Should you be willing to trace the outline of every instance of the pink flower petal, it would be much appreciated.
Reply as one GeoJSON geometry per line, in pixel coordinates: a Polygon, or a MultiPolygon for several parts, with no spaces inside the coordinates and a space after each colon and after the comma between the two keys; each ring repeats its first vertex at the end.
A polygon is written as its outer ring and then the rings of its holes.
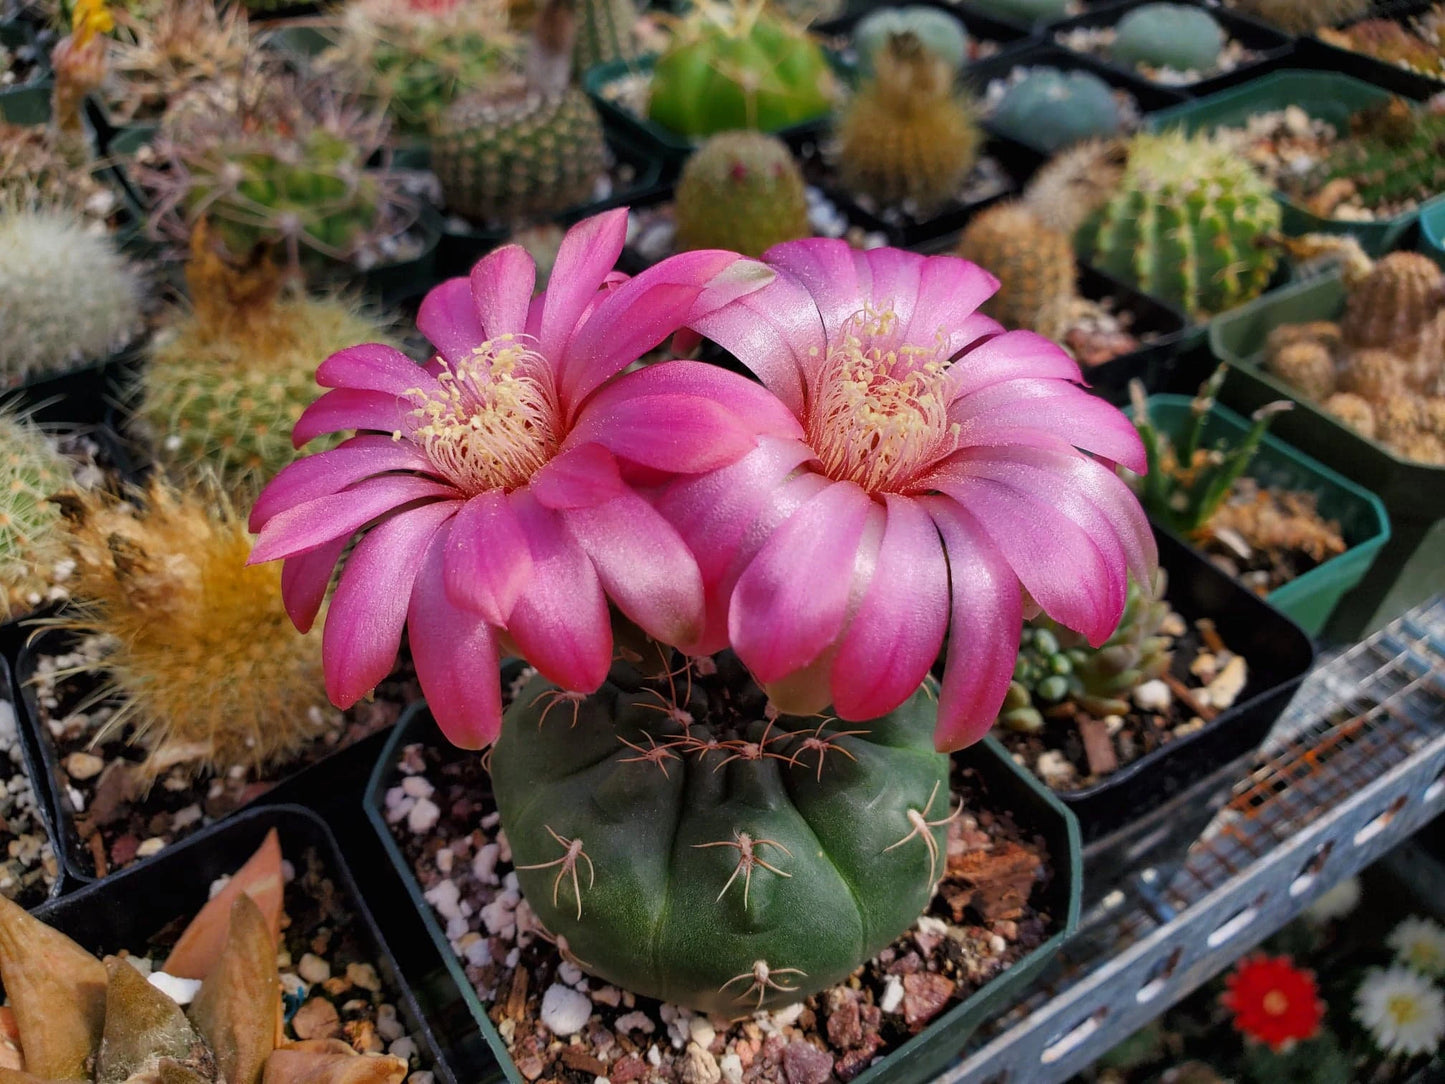
{"type": "Polygon", "coordinates": [[[770,390],[739,374],[703,362],[676,360],[647,366],[625,374],[610,382],[588,400],[588,410],[605,414],[615,402],[648,395],[667,394],[695,396],[719,403],[736,416],[750,434],[800,439],[804,432],[797,418],[770,390]]]}
{"type": "Polygon", "coordinates": [[[321,546],[337,538],[350,535],[377,517],[397,510],[408,503],[433,498],[456,498],[461,495],[451,486],[408,475],[386,475],[365,479],[349,489],[284,509],[271,517],[260,531],[248,564],[290,557],[321,546]]]}
{"type": "Polygon", "coordinates": [[[764,252],[764,263],[793,277],[811,296],[822,319],[828,342],[835,341],[844,323],[862,309],[869,298],[870,268],[844,240],[811,238],[782,243],[764,252]]]}
{"type": "Polygon", "coordinates": [[[293,446],[299,449],[317,436],[345,430],[372,430],[389,433],[403,430],[409,402],[391,393],[340,388],[326,392],[308,406],[297,421],[292,433],[293,446]]]}
{"type": "Polygon", "coordinates": [[[567,448],[593,441],[620,457],[647,466],[680,473],[697,473],[727,465],[746,455],[755,445],[755,440],[742,420],[725,406],[699,396],[676,394],[661,394],[609,399],[606,409],[594,409],[591,403],[585,405],[566,441],[567,448]]]}
{"type": "Polygon", "coordinates": [[[289,617],[298,630],[304,633],[310,630],[325,598],[335,566],[351,540],[348,535],[301,555],[286,559],[283,563],[281,582],[282,597],[289,617]]]}
{"type": "Polygon", "coordinates": [[[944,356],[950,357],[983,335],[996,334],[1003,330],[1001,326],[975,310],[998,290],[998,280],[986,270],[965,260],[949,256],[929,257],[920,269],[917,296],[906,330],[902,334],[903,341],[923,345],[935,343],[941,330],[944,356]]]}
{"type": "Polygon", "coordinates": [[[650,636],[668,644],[689,644],[701,634],[703,618],[703,586],[697,563],[680,536],[649,504],[636,494],[626,493],[601,505],[567,510],[563,516],[571,532],[591,560],[606,593],[619,609],[650,636]]]}
{"type": "Polygon", "coordinates": [[[760,682],[774,682],[812,662],[837,637],[846,618],[855,561],[872,501],[862,489],[850,482],[834,482],[808,501],[772,534],[738,580],[731,599],[728,628],[734,649],[760,682]]]}
{"type": "Polygon", "coordinates": [[[974,394],[994,384],[1026,378],[1061,380],[1077,384],[1083,383],[1078,364],[1053,342],[1031,332],[1009,331],[998,335],[974,347],[948,370],[951,400],[974,394]]]}
{"type": "Polygon", "coordinates": [[[454,504],[435,503],[391,517],[367,533],[348,558],[328,612],[323,639],[323,663],[327,692],[333,703],[342,708],[350,707],[386,677],[395,661],[415,577],[422,558],[438,528],[455,512],[454,504]]]}
{"type": "Polygon", "coordinates": [[[1018,581],[1005,560],[969,513],[953,502],[940,498],[926,498],[923,503],[938,527],[948,559],[952,601],[948,648],[940,698],[935,743],[939,751],[952,751],[968,747],[986,735],[996,719],[1014,672],[1022,624],[1022,601],[1018,581]]]}
{"type": "Polygon", "coordinates": [[[407,617],[410,649],[417,675],[431,713],[448,739],[463,749],[481,749],[496,739],[502,722],[497,639],[492,629],[477,614],[451,604],[443,585],[444,554],[452,524],[441,526],[424,556],[412,590],[407,617]]]}
{"type": "Polygon", "coordinates": [[[457,277],[448,280],[433,288],[426,296],[419,309],[416,322],[418,328],[449,363],[456,364],[469,356],[486,338],[473,296],[471,282],[466,278],[457,277]]]}
{"type": "Polygon", "coordinates": [[[843,719],[864,720],[875,718],[895,709],[918,689],[938,655],[948,623],[949,605],[948,571],[937,528],[918,502],[888,494],[886,524],[874,572],[861,606],[849,625],[832,668],[831,690],[834,710],[843,719]]]}
{"type": "Polygon", "coordinates": [[[472,610],[493,625],[504,626],[521,594],[531,580],[534,569],[530,548],[520,522],[507,497],[501,490],[493,490],[472,497],[463,502],[450,530],[446,546],[443,582],[449,600],[457,606],[472,610]]]}
{"type": "Polygon", "coordinates": [[[385,393],[398,397],[405,397],[414,389],[436,390],[435,378],[404,354],[392,347],[373,343],[351,347],[330,355],[317,369],[316,380],[321,387],[344,388],[385,393]]]}
{"type": "Polygon", "coordinates": [[[469,280],[477,317],[487,339],[496,339],[506,334],[521,334],[525,332],[528,311],[536,281],[536,269],[534,259],[520,245],[508,244],[488,253],[472,269],[469,280]]]}
{"type": "Polygon", "coordinates": [[[251,510],[247,527],[256,533],[276,514],[288,508],[324,496],[336,493],[367,477],[401,470],[430,471],[431,463],[415,445],[376,434],[365,434],[348,440],[334,449],[306,457],[287,465],[264,489],[251,510]]]}
{"type": "Polygon", "coordinates": [[[1142,473],[1147,467],[1142,442],[1134,427],[1117,408],[1071,384],[1060,381],[1026,378],[997,383],[953,403],[948,416],[961,425],[960,442],[962,446],[1005,445],[1016,443],[1029,432],[1043,432],[1142,473]]]}
{"type": "Polygon", "coordinates": [[[548,679],[565,688],[585,692],[595,691],[606,677],[611,662],[612,640],[606,599],[593,564],[567,529],[560,513],[542,507],[523,489],[512,494],[513,506],[520,519],[533,556],[535,575],[513,609],[506,629],[528,661],[548,679]]]}
{"type": "Polygon", "coordinates": [[[616,263],[625,242],[627,215],[625,207],[591,216],[569,229],[561,244],[542,304],[537,336],[541,355],[554,360],[562,358],[580,319],[616,263]]]}
{"type": "Polygon", "coordinates": [[[607,449],[596,443],[584,443],[568,448],[553,458],[534,475],[528,484],[529,492],[544,506],[555,510],[594,507],[627,492],[615,458],[607,449]]]}

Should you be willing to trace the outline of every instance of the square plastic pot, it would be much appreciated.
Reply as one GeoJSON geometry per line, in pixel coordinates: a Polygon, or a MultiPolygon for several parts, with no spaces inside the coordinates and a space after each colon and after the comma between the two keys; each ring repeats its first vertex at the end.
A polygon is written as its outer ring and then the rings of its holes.
{"type": "MultiPolygon", "coordinates": [[[[1030,40],[1032,31],[1012,21],[992,16],[979,10],[938,0],[920,0],[915,6],[934,8],[945,12],[959,21],[967,32],[970,43],[991,42],[999,46],[1003,54],[1030,40]]],[[[815,29],[828,47],[834,50],[850,81],[856,81],[858,58],[853,49],[852,38],[854,29],[876,6],[871,5],[865,9],[853,10],[839,17],[820,24],[815,29]]],[[[965,70],[978,63],[987,63],[992,57],[966,64],[965,70]]]]}
{"type": "Polygon", "coordinates": [[[35,747],[35,742],[22,721],[23,710],[16,689],[9,662],[0,657],[0,711],[11,711],[14,716],[14,726],[20,754],[20,766],[34,793],[36,815],[59,864],[53,886],[44,894],[47,899],[57,899],[65,891],[65,877],[54,812],[53,797],[48,775],[35,747]]]}
{"type": "MultiPolygon", "coordinates": [[[[1390,525],[1384,506],[1377,496],[1267,432],[1244,474],[1262,486],[1313,494],[1321,518],[1338,521],[1347,550],[1269,593],[1266,600],[1312,636],[1318,635],[1343,596],[1360,582],[1390,537],[1390,525]]],[[[1182,439],[1192,418],[1192,398],[1181,395],[1154,395],[1148,401],[1149,416],[1155,425],[1174,442],[1182,439]]],[[[1238,442],[1248,431],[1251,423],[1230,409],[1216,404],[1206,417],[1202,443],[1209,447],[1221,441],[1238,442]]]]}
{"type": "Polygon", "coordinates": [[[1181,864],[1188,849],[1227,799],[1232,787],[1314,663],[1312,641],[1297,624],[1224,573],[1179,539],[1156,528],[1160,565],[1168,574],[1167,598],[1172,608],[1191,624],[1200,617],[1212,619],[1223,641],[1248,662],[1248,683],[1234,704],[1192,733],[1174,739],[1088,787],[1058,793],[1061,800],[1078,817],[1084,844],[1086,908],[1116,889],[1126,890],[1135,875],[1151,868],[1166,881],[1181,864]]]}
{"type": "Polygon", "coordinates": [[[302,854],[313,852],[353,919],[353,932],[395,997],[396,1007],[437,1079],[448,1084],[458,1084],[411,989],[406,984],[377,923],[362,898],[326,824],[308,810],[298,806],[276,806],[250,811],[199,833],[142,865],[127,869],[37,909],[35,915],[97,956],[144,948],[157,933],[176,920],[192,917],[207,902],[212,881],[235,872],[255,852],[271,828],[277,830],[284,856],[298,865],[302,854]]]}
{"type": "MultiPolygon", "coordinates": [[[[1362,79],[1409,98],[1423,99],[1445,88],[1445,80],[1436,79],[1364,53],[1329,44],[1321,40],[1317,34],[1299,38],[1296,59],[1301,65],[1339,71],[1362,79]]],[[[1433,6],[1434,0],[1378,0],[1365,15],[1341,25],[1346,27],[1367,19],[1390,19],[1405,23],[1412,16],[1423,14],[1433,6]]]]}
{"type": "MultiPolygon", "coordinates": [[[[1081,887],[1078,825],[1071,814],[1050,791],[1019,766],[990,738],[957,755],[981,776],[998,808],[1006,808],[1021,827],[1044,838],[1054,867],[1043,905],[1059,924],[1051,938],[959,1004],[933,1021],[924,1031],[855,1078],[854,1084],[925,1084],[955,1060],[974,1030],[1012,1003],[1074,931],[1078,920],[1081,887]]],[[[526,1084],[489,1016],[487,1004],[478,998],[457,956],[436,919],[385,820],[385,794],[394,781],[397,754],[404,745],[415,742],[440,743],[445,741],[423,705],[415,705],[400,721],[377,762],[366,799],[366,813],[421,916],[496,1063],[489,1071],[479,1072],[471,1084],[526,1084]]]]}
{"type": "Polygon", "coordinates": [[[1436,263],[1445,269],[1445,197],[1440,197],[1424,205],[1419,211],[1419,227],[1418,250],[1430,256],[1436,263]]]}
{"type": "MultiPolygon", "coordinates": [[[[1155,131],[1179,126],[1189,133],[1227,127],[1243,127],[1251,116],[1293,105],[1344,132],[1351,116],[1362,109],[1389,99],[1389,91],[1338,72],[1288,70],[1274,72],[1252,82],[1151,115],[1145,125],[1155,131]]],[[[1276,198],[1283,208],[1282,229],[1288,236],[1316,232],[1351,234],[1371,256],[1382,254],[1393,248],[1416,221],[1419,210],[1409,211],[1383,221],[1354,222],[1317,216],[1277,191],[1276,198]]]]}
{"type": "Polygon", "coordinates": [[[1360,585],[1342,602],[1327,630],[1334,639],[1351,640],[1379,627],[1413,605],[1445,589],[1445,467],[1409,461],[1351,429],[1262,369],[1262,354],[1267,335],[1275,327],[1318,320],[1335,320],[1343,310],[1346,289],[1337,273],[1298,283],[1274,292],[1216,319],[1210,329],[1210,346],[1216,357],[1232,366],[1222,392],[1223,402],[1245,414],[1277,399],[1292,399],[1296,408],[1274,418],[1272,433],[1307,455],[1380,496],[1391,523],[1391,538],[1360,585]]]}

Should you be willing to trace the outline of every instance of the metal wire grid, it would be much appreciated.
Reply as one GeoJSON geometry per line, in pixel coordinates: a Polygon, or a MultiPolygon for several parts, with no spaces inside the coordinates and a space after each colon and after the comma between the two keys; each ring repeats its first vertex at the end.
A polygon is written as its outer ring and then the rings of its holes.
{"type": "Polygon", "coordinates": [[[1253,771],[1236,785],[1232,799],[1192,849],[1184,868],[1167,887],[1148,894],[1145,903],[1067,948],[1046,983],[980,1037],[987,1045],[940,1079],[950,1083],[1061,1079],[1201,984],[1343,877],[1348,876],[1445,805],[1445,595],[1414,609],[1383,630],[1316,669],[1271,734],[1253,771]],[[1137,998],[1110,1016],[1110,1003],[1137,991],[1137,998]],[[1192,938],[1208,944],[1180,967],[1192,938]],[[1060,1042],[1059,1021],[1076,1021],[1060,1042]]]}

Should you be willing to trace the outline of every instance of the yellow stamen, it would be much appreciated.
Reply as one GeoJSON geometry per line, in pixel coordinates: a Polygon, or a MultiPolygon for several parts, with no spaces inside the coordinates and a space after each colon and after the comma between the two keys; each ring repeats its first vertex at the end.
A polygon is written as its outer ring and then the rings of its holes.
{"type": "Polygon", "coordinates": [[[1407,1025],[1417,1021],[1421,1014],[1419,1003],[1416,998],[1406,995],[1398,995],[1389,997],[1386,1004],[1387,1011],[1397,1025],[1407,1025]]]}
{"type": "Polygon", "coordinates": [[[411,435],[441,474],[470,496],[496,488],[511,490],[521,486],[555,454],[560,440],[560,414],[549,365],[516,336],[506,335],[473,348],[471,355],[452,366],[444,362],[436,390],[413,389],[409,394],[416,407],[408,413],[412,423],[411,435]]]}
{"type": "Polygon", "coordinates": [[[1289,1009],[1289,999],[1284,993],[1277,989],[1268,991],[1262,1000],[1262,1006],[1265,1012],[1272,1016],[1282,1015],[1289,1009]]]}

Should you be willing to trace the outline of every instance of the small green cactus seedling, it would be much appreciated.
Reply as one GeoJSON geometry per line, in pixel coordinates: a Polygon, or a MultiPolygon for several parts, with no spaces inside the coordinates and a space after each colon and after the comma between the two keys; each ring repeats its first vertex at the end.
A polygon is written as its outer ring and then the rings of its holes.
{"type": "Polygon", "coordinates": [[[728,248],[756,258],[774,244],[810,235],[804,180],[789,148],[775,137],[744,130],[713,135],[687,162],[676,190],[675,209],[678,249],[728,248]]]}
{"type": "Polygon", "coordinates": [[[1174,3],[1149,3],[1131,10],[1119,20],[1111,53],[1113,59],[1128,64],[1200,72],[1211,70],[1217,65],[1225,40],[1224,31],[1212,15],[1200,8],[1174,3]]]}
{"type": "Polygon", "coordinates": [[[1099,77],[1087,71],[1065,72],[1050,68],[1034,68],[1020,81],[1010,86],[994,108],[990,122],[1002,133],[1040,148],[1050,154],[1085,139],[1111,136],[1120,132],[1123,123],[1119,105],[1111,88],[1099,77]]]}
{"type": "Polygon", "coordinates": [[[946,61],[957,71],[968,61],[969,40],[964,26],[956,17],[941,9],[919,5],[877,9],[860,20],[853,32],[853,41],[860,72],[866,75],[873,71],[876,55],[885,48],[890,36],[911,31],[930,50],[946,61]]]}
{"type": "Polygon", "coordinates": [[[725,654],[651,681],[620,665],[598,694],[585,698],[562,692],[538,676],[528,684],[508,711],[491,759],[494,790],[523,890],[544,926],[577,965],[627,990],[719,1015],[736,1016],[793,1002],[844,978],[918,919],[945,868],[946,824],[951,820],[948,758],[933,749],[934,704],[924,688],[888,716],[851,727],[828,717],[779,717],[736,659],[725,654]]]}
{"type": "Polygon", "coordinates": [[[1131,382],[1132,417],[1146,451],[1148,474],[1134,482],[1142,504],[1151,516],[1181,533],[1192,534],[1205,526],[1247,468],[1275,414],[1292,408],[1290,401],[1278,401],[1259,408],[1252,417],[1252,424],[1246,435],[1232,446],[1222,441],[1205,448],[1203,438],[1206,422],[1228,368],[1222,364],[1200,389],[1191,404],[1191,420],[1184,434],[1177,442],[1155,426],[1150,417],[1142,384],[1131,382]]]}
{"type": "Polygon", "coordinates": [[[136,268],[121,256],[111,239],[86,227],[74,214],[59,210],[20,210],[0,214],[0,361],[0,382],[9,387],[29,377],[50,375],[84,363],[100,361],[126,346],[142,326],[142,284],[136,268]]]}
{"type": "Polygon", "coordinates": [[[802,29],[766,9],[766,0],[702,0],[679,30],[672,44],[658,59],[654,67],[647,112],[651,120],[682,135],[697,139],[720,131],[745,128],[769,132],[822,117],[832,109],[837,84],[821,47],[802,29]]]}
{"type": "Polygon", "coordinates": [[[55,569],[66,557],[65,535],[61,529],[59,509],[48,498],[74,485],[73,474],[65,458],[52,447],[38,427],[7,409],[0,411],[0,588],[0,617],[27,610],[43,601],[55,576],[55,569]]]}
{"type": "Polygon", "coordinates": [[[573,66],[576,76],[581,77],[593,66],[620,60],[632,59],[638,53],[634,33],[638,17],[637,4],[632,0],[577,0],[578,29],[573,51],[573,66]]]}

